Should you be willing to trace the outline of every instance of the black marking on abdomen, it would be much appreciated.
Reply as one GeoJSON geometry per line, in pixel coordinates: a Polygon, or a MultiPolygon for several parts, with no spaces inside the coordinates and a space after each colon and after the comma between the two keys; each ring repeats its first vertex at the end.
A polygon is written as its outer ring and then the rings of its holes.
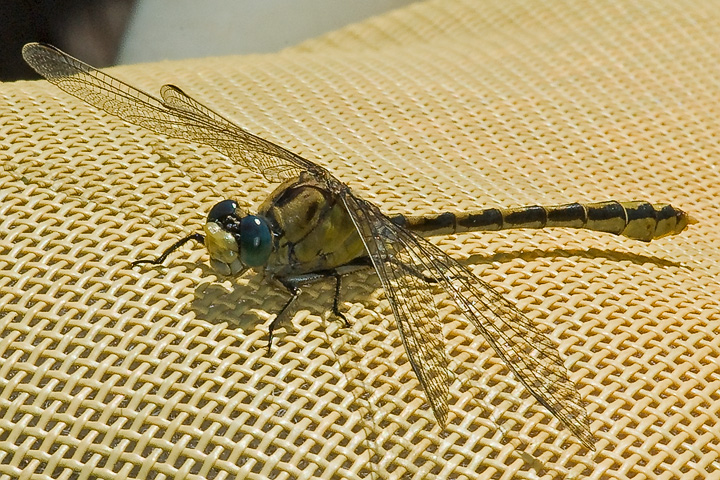
{"type": "Polygon", "coordinates": [[[620,218],[625,218],[625,209],[619,202],[613,201],[606,202],[598,203],[588,205],[587,214],[588,222],[598,221],[602,221],[620,218]]]}
{"type": "Polygon", "coordinates": [[[547,226],[558,226],[573,225],[579,227],[587,223],[587,212],[584,205],[577,203],[573,203],[547,208],[547,226]]]}
{"type": "Polygon", "coordinates": [[[545,208],[540,206],[529,206],[518,209],[514,209],[507,212],[504,217],[504,222],[505,228],[509,228],[522,226],[524,228],[543,228],[547,222],[547,212],[545,208]]]}
{"type": "Polygon", "coordinates": [[[656,215],[656,211],[653,206],[653,205],[647,202],[637,202],[637,205],[633,207],[625,207],[626,216],[628,223],[632,222],[633,220],[644,219],[657,219],[656,215]]]}
{"type": "Polygon", "coordinates": [[[610,201],[591,204],[586,204],[587,214],[587,223],[586,227],[593,230],[616,234],[621,234],[627,225],[626,211],[622,204],[616,201],[610,201]]]}
{"type": "Polygon", "coordinates": [[[435,215],[413,216],[396,215],[391,217],[391,221],[395,224],[410,230],[426,236],[435,232],[438,234],[446,234],[454,232],[456,227],[456,215],[450,211],[435,215]]]}
{"type": "Polygon", "coordinates": [[[480,228],[488,231],[501,230],[503,227],[503,214],[501,210],[496,208],[489,208],[479,213],[469,214],[458,218],[457,225],[459,231],[471,231],[480,228]]]}
{"type": "Polygon", "coordinates": [[[677,218],[679,215],[677,209],[670,205],[663,205],[660,209],[652,208],[655,212],[655,217],[658,222],[670,219],[677,218]]]}

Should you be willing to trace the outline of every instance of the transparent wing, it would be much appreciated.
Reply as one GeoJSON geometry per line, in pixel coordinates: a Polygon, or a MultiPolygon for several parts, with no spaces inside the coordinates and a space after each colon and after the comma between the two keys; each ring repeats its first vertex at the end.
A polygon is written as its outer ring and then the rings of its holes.
{"type": "Polygon", "coordinates": [[[30,66],[46,79],[68,93],[92,105],[126,121],[148,129],[154,132],[201,143],[210,146],[239,164],[263,175],[269,180],[275,181],[293,177],[303,171],[319,174],[326,172],[321,167],[285,149],[246,131],[191,98],[176,86],[166,85],[161,88],[162,99],[154,97],[92,67],[52,46],[38,43],[29,43],[23,47],[23,57],[30,66]]]}
{"type": "Polygon", "coordinates": [[[591,432],[584,404],[576,387],[570,380],[555,344],[512,304],[467,269],[430,242],[393,223],[374,205],[356,197],[346,190],[343,200],[364,242],[374,266],[388,295],[411,362],[436,414],[437,420],[444,423],[447,412],[447,395],[450,378],[447,372],[447,361],[442,333],[436,319],[436,309],[429,289],[436,283],[449,293],[460,310],[476,327],[500,357],[538,401],[543,405],[589,448],[594,450],[595,439],[591,432]]]}
{"type": "Polygon", "coordinates": [[[432,292],[432,283],[414,268],[422,265],[423,260],[421,256],[424,252],[420,243],[422,240],[395,226],[373,205],[346,192],[342,197],[346,207],[367,248],[374,267],[380,278],[394,314],[410,363],[427,397],[436,418],[443,426],[446,422],[448,411],[448,394],[452,376],[448,364],[443,334],[432,292]],[[397,233],[405,233],[402,237],[397,233]]]}

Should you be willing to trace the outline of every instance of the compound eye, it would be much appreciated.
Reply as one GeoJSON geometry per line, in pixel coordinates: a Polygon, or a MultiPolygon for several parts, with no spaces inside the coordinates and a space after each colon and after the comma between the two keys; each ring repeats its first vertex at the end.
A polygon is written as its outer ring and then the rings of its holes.
{"type": "Polygon", "coordinates": [[[236,211],[238,207],[238,205],[236,201],[230,199],[226,199],[219,202],[212,207],[208,214],[207,219],[208,222],[219,222],[227,217],[236,215],[236,211]]]}
{"type": "Polygon", "coordinates": [[[245,266],[256,267],[264,265],[267,261],[272,250],[272,235],[267,223],[263,218],[251,215],[248,215],[241,220],[240,251],[241,260],[245,266]]]}

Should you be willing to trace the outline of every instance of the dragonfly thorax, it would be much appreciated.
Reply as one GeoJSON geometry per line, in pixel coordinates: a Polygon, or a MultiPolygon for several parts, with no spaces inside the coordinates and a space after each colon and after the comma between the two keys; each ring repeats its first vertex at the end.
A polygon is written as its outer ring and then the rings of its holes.
{"type": "Polygon", "coordinates": [[[205,245],[211,257],[211,267],[222,275],[237,275],[249,268],[257,267],[265,265],[272,250],[272,235],[266,220],[261,217],[253,215],[243,215],[237,204],[234,200],[223,200],[215,205],[210,211],[204,228],[205,238],[205,245]]]}

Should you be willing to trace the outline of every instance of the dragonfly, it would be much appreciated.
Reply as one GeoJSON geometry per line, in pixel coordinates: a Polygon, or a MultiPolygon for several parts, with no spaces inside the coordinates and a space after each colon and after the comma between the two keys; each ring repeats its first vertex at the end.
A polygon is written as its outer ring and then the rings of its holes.
{"type": "Polygon", "coordinates": [[[29,43],[22,50],[25,61],[47,80],[68,93],[101,110],[156,133],[208,145],[238,165],[280,183],[253,215],[242,210],[234,199],[223,199],[210,209],[202,233],[193,233],[177,241],[155,259],[139,259],[132,265],[161,265],[171,253],[191,241],[206,247],[212,268],[221,275],[234,276],[252,269],[286,289],[290,297],[268,328],[268,349],[275,329],[281,324],[306,285],[322,279],[335,279],[334,314],[345,320],[339,306],[341,279],[347,269],[373,267],[386,293],[410,363],[439,425],[445,425],[449,414],[448,397],[453,378],[433,292],[442,289],[532,395],[588,448],[594,450],[595,440],[580,392],[570,379],[554,342],[510,301],[430,241],[426,237],[466,232],[524,228],[566,227],[588,229],[646,241],[680,233],[695,220],[687,213],[670,205],[638,201],[628,202],[572,203],[564,205],[482,209],[464,213],[445,213],[427,216],[385,215],[377,205],[361,198],[325,168],[249,132],[190,97],[171,83],[161,87],[159,98],[135,88],[47,44],[29,43]]]}

